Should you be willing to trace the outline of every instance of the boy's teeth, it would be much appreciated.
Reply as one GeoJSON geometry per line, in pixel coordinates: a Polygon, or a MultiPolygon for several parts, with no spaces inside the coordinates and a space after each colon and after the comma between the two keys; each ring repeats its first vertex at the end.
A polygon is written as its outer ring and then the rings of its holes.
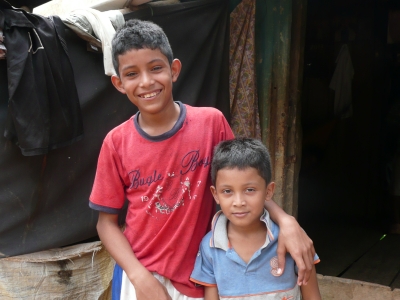
{"type": "Polygon", "coordinates": [[[156,94],[156,92],[154,92],[149,94],[143,95],[143,98],[147,98],[154,97],[156,94]]]}

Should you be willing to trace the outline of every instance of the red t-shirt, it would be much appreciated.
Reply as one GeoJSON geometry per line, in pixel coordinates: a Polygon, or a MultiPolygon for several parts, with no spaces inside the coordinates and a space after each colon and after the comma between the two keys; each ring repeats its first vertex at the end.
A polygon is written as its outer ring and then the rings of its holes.
{"type": "Polygon", "coordinates": [[[114,129],[107,135],[103,143],[99,157],[96,175],[90,199],[90,206],[94,209],[110,213],[118,213],[123,206],[126,197],[129,201],[124,234],[129,242],[137,258],[148,270],[169,278],[177,290],[190,297],[203,297],[203,289],[195,286],[189,279],[202,238],[208,232],[215,205],[210,190],[210,166],[214,147],[221,141],[234,138],[232,131],[221,112],[213,108],[197,108],[177,102],[181,108],[180,117],[172,130],[157,137],[147,135],[138,125],[137,120],[138,114],[114,129]]]}

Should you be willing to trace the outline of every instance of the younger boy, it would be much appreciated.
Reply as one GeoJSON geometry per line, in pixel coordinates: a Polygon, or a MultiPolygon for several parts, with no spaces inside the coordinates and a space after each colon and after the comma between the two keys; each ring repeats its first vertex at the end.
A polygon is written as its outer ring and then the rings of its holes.
{"type": "MultiPolygon", "coordinates": [[[[128,98],[140,110],[132,118],[111,130],[105,138],[100,152],[96,174],[89,204],[91,208],[100,211],[97,228],[100,239],[116,262],[112,286],[113,299],[147,299],[154,300],[203,298],[203,288],[197,286],[189,280],[201,239],[208,230],[214,210],[214,204],[210,190],[211,180],[209,174],[213,149],[220,141],[232,139],[233,134],[224,116],[217,109],[191,107],[173,99],[172,86],[179,76],[181,65],[180,60],[174,59],[167,37],[159,26],[147,21],[130,20],[116,32],[112,42],[113,65],[118,76],[112,76],[112,83],[122,93],[126,94],[128,98]],[[124,233],[118,227],[118,215],[124,204],[126,198],[128,202],[124,233]]],[[[282,254],[287,249],[292,252],[302,248],[297,258],[307,267],[307,259],[313,251],[312,243],[293,219],[285,214],[277,205],[273,204],[268,208],[274,220],[284,223],[288,233],[282,247],[282,254]]]]}
{"type": "MultiPolygon", "coordinates": [[[[191,276],[192,281],[205,286],[205,300],[224,299],[301,299],[294,262],[289,254],[286,258],[286,272],[281,276],[277,278],[277,242],[279,227],[270,219],[269,214],[264,207],[264,201],[271,201],[276,183],[271,182],[271,166],[269,152],[259,140],[243,138],[222,142],[218,145],[214,153],[211,169],[212,183],[211,190],[215,200],[222,210],[216,214],[212,222],[212,231],[205,236],[201,243],[194,269],[191,276]]],[[[316,300],[321,299],[314,266],[309,283],[301,287],[301,294],[305,300],[316,300]]]]}

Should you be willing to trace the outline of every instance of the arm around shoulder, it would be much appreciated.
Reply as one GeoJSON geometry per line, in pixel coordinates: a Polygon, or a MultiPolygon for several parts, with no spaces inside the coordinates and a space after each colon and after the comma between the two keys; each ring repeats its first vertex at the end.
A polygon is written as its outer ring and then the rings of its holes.
{"type": "Polygon", "coordinates": [[[280,231],[278,241],[278,248],[277,252],[279,269],[284,271],[285,263],[285,256],[286,252],[289,252],[295,261],[299,269],[298,282],[299,285],[306,284],[310,276],[314,262],[315,250],[312,241],[300,226],[295,218],[287,214],[272,200],[265,201],[265,207],[268,211],[273,221],[279,225],[280,231]]]}

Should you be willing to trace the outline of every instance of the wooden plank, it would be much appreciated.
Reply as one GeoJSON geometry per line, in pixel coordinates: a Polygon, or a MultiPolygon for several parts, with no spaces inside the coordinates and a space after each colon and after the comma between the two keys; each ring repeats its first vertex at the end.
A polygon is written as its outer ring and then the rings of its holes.
{"type": "Polygon", "coordinates": [[[301,222],[302,226],[313,241],[316,251],[322,261],[315,266],[318,274],[329,276],[338,276],[348,268],[353,263],[378,242],[383,234],[377,230],[365,225],[365,223],[354,219],[348,220],[344,217],[331,217],[325,216],[322,218],[310,219],[306,222],[301,222]]]}
{"type": "MultiPolygon", "coordinates": [[[[289,123],[289,74],[291,42],[292,16],[292,0],[272,0],[264,1],[258,0],[256,4],[256,56],[258,85],[258,93],[260,108],[260,117],[262,132],[262,139],[268,147],[270,152],[273,172],[272,176],[276,184],[275,188],[274,201],[283,208],[290,214],[297,214],[292,205],[293,201],[293,192],[286,200],[285,195],[291,192],[286,191],[287,173],[294,170],[288,170],[287,159],[288,121],[289,123]]],[[[289,179],[289,184],[293,183],[295,179],[289,179]]]]}
{"type": "Polygon", "coordinates": [[[306,8],[307,0],[294,0],[292,4],[292,27],[291,38],[290,61],[289,79],[288,120],[288,137],[286,147],[286,180],[284,188],[284,197],[283,206],[284,210],[297,218],[298,214],[298,188],[302,149],[301,134],[302,128],[300,120],[301,118],[301,92],[303,84],[303,74],[304,52],[306,21],[307,10],[306,8]]]}
{"type": "MultiPolygon", "coordinates": [[[[375,283],[383,285],[389,286],[397,276],[400,269],[400,235],[388,235],[377,244],[364,256],[352,265],[352,266],[348,271],[344,273],[342,277],[375,283]]],[[[346,255],[345,251],[342,255],[346,255]]]]}

